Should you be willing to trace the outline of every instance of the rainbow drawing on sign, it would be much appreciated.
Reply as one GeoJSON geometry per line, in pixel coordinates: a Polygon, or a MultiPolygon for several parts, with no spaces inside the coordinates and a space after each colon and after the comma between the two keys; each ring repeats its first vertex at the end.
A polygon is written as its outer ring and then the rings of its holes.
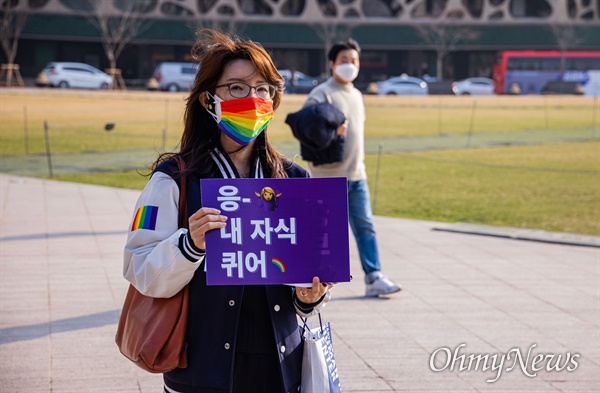
{"type": "Polygon", "coordinates": [[[282,273],[286,272],[286,269],[284,264],[279,260],[275,258],[273,258],[272,261],[273,264],[278,267],[278,268],[282,273]]]}

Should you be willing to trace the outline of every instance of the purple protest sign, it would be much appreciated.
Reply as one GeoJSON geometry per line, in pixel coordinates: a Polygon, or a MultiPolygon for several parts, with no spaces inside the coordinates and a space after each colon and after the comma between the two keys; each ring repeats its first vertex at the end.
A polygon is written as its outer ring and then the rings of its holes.
{"type": "Polygon", "coordinates": [[[350,282],[348,226],[347,182],[345,178],[295,178],[291,179],[206,179],[200,181],[203,206],[218,208],[228,218],[226,228],[206,232],[206,268],[208,285],[288,284],[295,283],[311,283],[313,277],[318,276],[322,282],[350,282]]]}

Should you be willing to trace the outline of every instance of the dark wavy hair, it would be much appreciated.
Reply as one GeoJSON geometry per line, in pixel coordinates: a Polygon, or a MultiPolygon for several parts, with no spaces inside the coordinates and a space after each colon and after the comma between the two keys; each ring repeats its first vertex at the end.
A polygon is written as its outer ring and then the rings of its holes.
{"type": "Polygon", "coordinates": [[[351,38],[345,41],[341,41],[334,44],[328,53],[328,60],[335,62],[339,53],[343,50],[353,49],[357,51],[360,56],[361,52],[361,49],[357,41],[351,38]]]}
{"type": "MultiPolygon", "coordinates": [[[[200,66],[186,103],[184,118],[184,129],[181,139],[179,153],[165,153],[159,156],[152,168],[154,170],[162,162],[178,154],[184,157],[187,164],[186,173],[193,173],[203,177],[209,175],[214,169],[214,164],[209,154],[220,142],[220,130],[215,121],[201,104],[199,98],[205,91],[214,94],[219,79],[227,64],[235,60],[241,59],[250,61],[267,82],[277,88],[273,101],[273,109],[277,109],[280,103],[284,84],[283,80],[267,51],[258,43],[209,29],[200,29],[197,34],[197,39],[191,51],[191,56],[200,66]]],[[[254,146],[264,166],[265,176],[276,178],[283,178],[287,177],[285,170],[290,164],[286,158],[274,149],[268,139],[267,127],[259,136],[254,146]]]]}

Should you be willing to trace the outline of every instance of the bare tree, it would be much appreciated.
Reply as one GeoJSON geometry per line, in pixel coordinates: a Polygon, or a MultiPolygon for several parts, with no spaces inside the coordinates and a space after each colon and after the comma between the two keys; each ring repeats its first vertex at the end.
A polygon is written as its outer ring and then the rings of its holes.
{"type": "Polygon", "coordinates": [[[451,22],[444,20],[425,24],[420,24],[415,26],[416,31],[426,44],[432,48],[436,53],[436,76],[438,81],[443,81],[443,62],[445,57],[450,53],[456,49],[457,45],[461,42],[476,39],[480,33],[467,27],[458,26],[451,22]]]}
{"type": "Polygon", "coordinates": [[[577,46],[587,38],[582,33],[578,31],[575,24],[571,22],[567,23],[550,23],[548,26],[552,33],[561,54],[561,60],[560,69],[563,73],[566,69],[566,52],[572,48],[577,46]]]}
{"type": "Polygon", "coordinates": [[[149,27],[150,22],[143,18],[143,14],[148,6],[148,0],[135,0],[123,1],[119,3],[124,8],[116,9],[113,1],[105,0],[88,0],[92,11],[87,17],[90,22],[97,28],[100,33],[103,47],[110,65],[109,74],[113,75],[112,89],[126,89],[125,84],[123,80],[119,69],[117,69],[117,61],[123,50],[140,32],[149,27]]]}
{"type": "Polygon", "coordinates": [[[346,40],[351,37],[352,29],[349,25],[342,25],[334,21],[329,21],[325,20],[320,23],[314,23],[310,25],[324,45],[324,51],[325,65],[324,72],[327,76],[329,67],[328,52],[335,42],[346,40]]]}
{"type": "Polygon", "coordinates": [[[16,9],[17,3],[9,0],[5,0],[2,4],[2,18],[0,22],[0,41],[8,63],[2,65],[0,73],[1,80],[6,72],[6,87],[11,86],[13,73],[19,86],[24,86],[19,70],[19,66],[13,63],[16,57],[20,34],[27,20],[27,13],[16,9]]]}

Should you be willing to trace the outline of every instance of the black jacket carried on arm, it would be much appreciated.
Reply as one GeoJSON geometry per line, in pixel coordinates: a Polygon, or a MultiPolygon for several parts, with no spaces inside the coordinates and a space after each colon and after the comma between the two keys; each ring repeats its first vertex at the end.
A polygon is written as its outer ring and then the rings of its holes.
{"type": "Polygon", "coordinates": [[[307,107],[297,112],[288,114],[286,122],[291,128],[294,136],[300,141],[301,149],[301,154],[304,160],[312,162],[314,165],[318,165],[342,161],[344,156],[344,149],[345,137],[337,134],[337,128],[345,122],[345,116],[340,110],[330,103],[324,102],[319,104],[307,107]]]}

